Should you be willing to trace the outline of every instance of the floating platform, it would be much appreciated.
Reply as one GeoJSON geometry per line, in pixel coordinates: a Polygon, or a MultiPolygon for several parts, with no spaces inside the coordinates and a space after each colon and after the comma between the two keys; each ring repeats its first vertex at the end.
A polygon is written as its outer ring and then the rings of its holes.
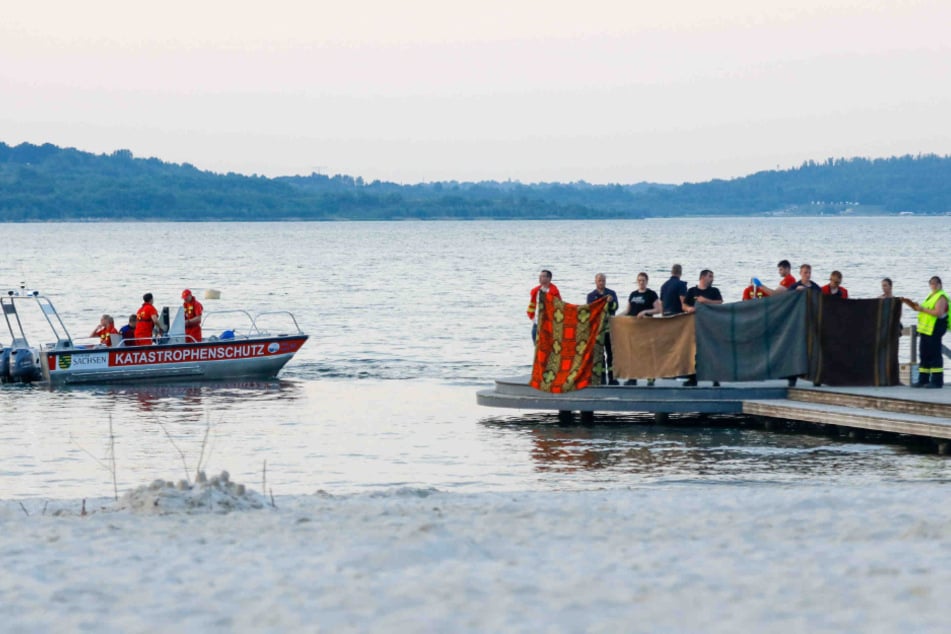
{"type": "Polygon", "coordinates": [[[477,392],[477,404],[490,407],[558,411],[562,422],[571,421],[574,412],[581,412],[582,422],[592,422],[595,412],[630,412],[653,413],[657,422],[665,421],[670,413],[739,414],[850,429],[855,438],[863,432],[878,432],[935,439],[942,454],[951,452],[951,388],[937,390],[913,388],[907,386],[851,388],[847,387],[816,387],[801,379],[796,387],[789,387],[785,380],[743,383],[724,383],[715,388],[707,381],[695,387],[685,387],[682,380],[658,379],[652,388],[641,379],[636,386],[595,386],[564,394],[544,393],[529,386],[529,376],[495,380],[495,388],[477,392]]]}
{"type": "Polygon", "coordinates": [[[529,376],[523,376],[496,380],[494,389],[477,392],[477,404],[492,407],[526,409],[589,412],[705,413],[716,414],[742,413],[744,400],[784,399],[788,389],[786,380],[778,381],[723,384],[719,387],[712,387],[710,382],[702,382],[696,387],[683,387],[683,380],[657,379],[654,387],[646,387],[646,380],[639,380],[637,386],[594,386],[573,392],[556,394],[539,391],[529,386],[529,376]]]}

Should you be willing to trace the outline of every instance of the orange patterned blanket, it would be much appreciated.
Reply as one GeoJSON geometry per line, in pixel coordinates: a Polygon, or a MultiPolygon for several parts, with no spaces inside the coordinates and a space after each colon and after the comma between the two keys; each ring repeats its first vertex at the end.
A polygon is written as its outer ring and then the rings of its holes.
{"type": "Polygon", "coordinates": [[[603,336],[606,328],[607,310],[607,295],[592,304],[580,305],[570,304],[549,295],[540,293],[538,302],[539,310],[539,319],[533,368],[530,385],[542,391],[557,393],[579,390],[591,385],[601,385],[601,373],[594,371],[595,364],[603,362],[603,336]]]}

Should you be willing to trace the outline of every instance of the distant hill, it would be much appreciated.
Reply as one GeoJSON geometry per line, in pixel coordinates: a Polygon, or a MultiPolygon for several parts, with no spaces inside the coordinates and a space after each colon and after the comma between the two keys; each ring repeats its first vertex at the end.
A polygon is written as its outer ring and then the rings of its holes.
{"type": "Polygon", "coordinates": [[[377,181],[365,184],[362,179],[343,175],[271,178],[201,171],[191,165],[167,163],[153,158],[135,158],[127,149],[99,155],[47,144],[39,146],[26,143],[13,147],[0,142],[0,221],[88,219],[134,220],[161,219],[190,220],[383,219],[414,218],[582,218],[641,217],[629,207],[633,195],[649,185],[596,186],[585,183],[529,185],[518,183],[437,183],[406,185],[377,181]]]}
{"type": "Polygon", "coordinates": [[[0,221],[81,220],[231,220],[457,218],[628,218],[708,214],[731,215],[829,213],[941,213],[951,210],[951,158],[932,155],[895,157],[884,159],[831,159],[822,163],[808,162],[792,170],[762,172],[738,179],[675,186],[649,183],[600,185],[586,183],[438,182],[405,185],[381,181],[366,182],[360,177],[319,175],[270,178],[203,171],[192,166],[134,157],[128,149],[100,155],[47,144],[0,145],[0,221]]]}
{"type": "Polygon", "coordinates": [[[907,156],[875,159],[858,158],[832,159],[820,163],[809,161],[795,169],[759,172],[742,178],[683,185],[667,190],[649,190],[639,197],[637,210],[649,210],[652,215],[715,214],[734,215],[761,214],[854,214],[915,212],[930,214],[951,212],[951,157],[932,155],[907,156]]]}

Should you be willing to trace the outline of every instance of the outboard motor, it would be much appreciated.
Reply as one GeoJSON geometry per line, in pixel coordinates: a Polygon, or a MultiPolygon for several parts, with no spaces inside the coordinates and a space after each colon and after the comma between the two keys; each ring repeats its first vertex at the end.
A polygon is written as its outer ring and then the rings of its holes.
{"type": "Polygon", "coordinates": [[[2,347],[0,350],[0,383],[5,383],[10,381],[11,379],[9,371],[10,369],[10,358],[12,350],[8,347],[2,347]]]}
{"type": "Polygon", "coordinates": [[[42,378],[42,371],[34,357],[33,351],[29,348],[18,348],[11,351],[9,359],[9,372],[10,380],[15,382],[28,383],[42,378]]]}

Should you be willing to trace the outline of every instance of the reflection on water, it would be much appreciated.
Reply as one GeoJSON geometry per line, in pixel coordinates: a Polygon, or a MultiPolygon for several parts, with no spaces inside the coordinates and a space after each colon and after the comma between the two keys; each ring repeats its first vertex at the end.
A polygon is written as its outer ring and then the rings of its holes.
{"type": "Polygon", "coordinates": [[[260,403],[276,400],[299,398],[301,389],[299,382],[288,380],[252,381],[197,383],[192,382],[164,383],[143,386],[122,384],[98,386],[90,385],[53,388],[36,388],[60,394],[47,404],[59,404],[59,408],[72,408],[83,403],[89,403],[99,410],[113,412],[129,409],[140,414],[150,415],[173,414],[188,417],[212,408],[216,411],[227,411],[230,406],[238,406],[249,400],[260,403]]]}
{"type": "Polygon", "coordinates": [[[637,482],[694,480],[740,483],[789,481],[820,477],[902,478],[910,476],[909,465],[933,465],[936,469],[932,475],[946,478],[945,460],[936,457],[911,455],[901,447],[840,442],[826,437],[799,433],[775,433],[741,426],[750,420],[742,416],[722,415],[704,416],[672,415],[669,424],[656,425],[649,415],[607,416],[599,417],[599,424],[589,426],[559,425],[555,414],[529,415],[483,419],[482,424],[491,429],[529,439],[536,472],[574,478],[637,482]]]}

